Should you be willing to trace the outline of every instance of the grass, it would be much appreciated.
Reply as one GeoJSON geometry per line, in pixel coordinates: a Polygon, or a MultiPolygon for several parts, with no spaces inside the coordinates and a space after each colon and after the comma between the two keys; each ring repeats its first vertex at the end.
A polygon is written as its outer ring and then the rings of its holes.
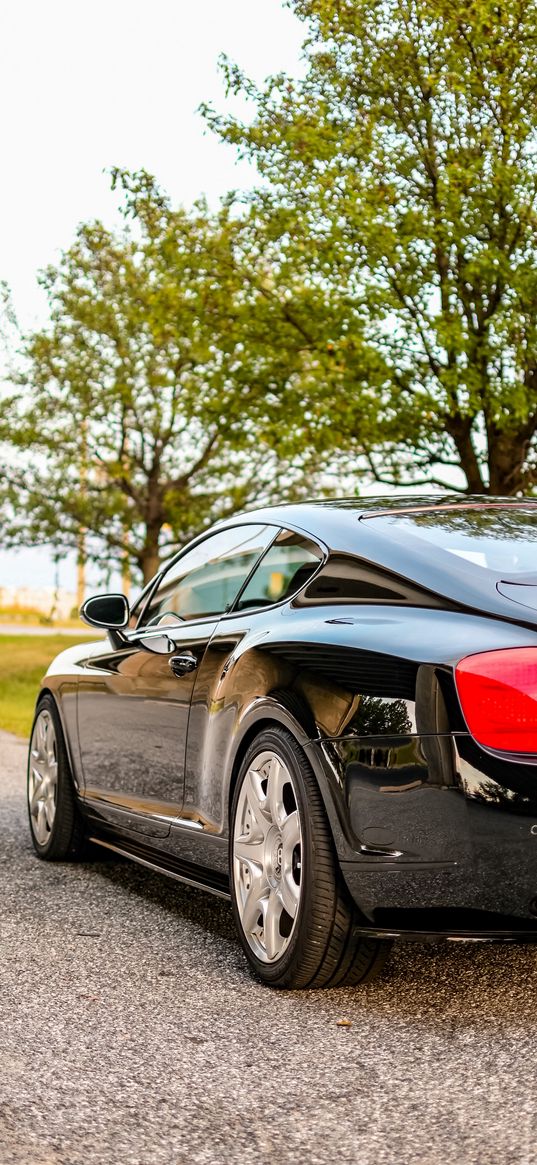
{"type": "Polygon", "coordinates": [[[65,635],[18,635],[0,635],[0,728],[20,736],[28,736],[32,723],[36,699],[38,694],[40,681],[46,671],[51,660],[61,651],[80,642],[80,636],[72,637],[65,635]]]}

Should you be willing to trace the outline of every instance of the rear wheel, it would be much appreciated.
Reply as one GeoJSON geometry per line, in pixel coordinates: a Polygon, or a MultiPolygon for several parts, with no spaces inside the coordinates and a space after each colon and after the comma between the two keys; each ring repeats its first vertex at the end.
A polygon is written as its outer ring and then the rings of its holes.
{"type": "Polygon", "coordinates": [[[241,942],[251,967],[266,984],[287,989],[357,984],[373,978],[381,971],[391,946],[390,942],[362,937],[356,932],[356,912],[338,868],[331,835],[318,785],[307,759],[292,736],[279,726],[265,730],[253,741],[241,765],[232,803],[230,838],[230,863],[233,911],[241,942]]]}
{"type": "Polygon", "coordinates": [[[65,860],[81,857],[84,849],[84,832],[82,819],[78,807],[60,721],[53,698],[47,694],[38,703],[31,736],[28,763],[28,808],[32,839],[35,850],[40,858],[48,860],[65,860]]]}

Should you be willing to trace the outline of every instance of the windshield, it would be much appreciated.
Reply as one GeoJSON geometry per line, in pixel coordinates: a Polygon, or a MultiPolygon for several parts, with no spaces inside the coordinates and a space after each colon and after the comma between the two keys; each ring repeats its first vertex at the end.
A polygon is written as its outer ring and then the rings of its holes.
{"type": "Polygon", "coordinates": [[[376,524],[382,524],[383,532],[391,527],[398,536],[409,534],[431,544],[431,549],[437,548],[459,557],[477,566],[508,577],[520,574],[535,574],[537,580],[537,505],[522,505],[514,507],[496,507],[488,505],[481,507],[421,511],[411,514],[396,513],[366,519],[376,524]]]}

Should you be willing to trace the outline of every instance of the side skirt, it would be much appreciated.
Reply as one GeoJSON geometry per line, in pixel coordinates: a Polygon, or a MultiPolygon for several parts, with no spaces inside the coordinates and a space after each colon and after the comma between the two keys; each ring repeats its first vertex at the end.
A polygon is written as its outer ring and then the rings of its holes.
{"type": "Polygon", "coordinates": [[[199,889],[209,892],[230,901],[229,880],[227,876],[216,871],[207,869],[176,858],[171,855],[159,854],[156,861],[155,850],[138,841],[122,838],[119,844],[117,840],[111,841],[101,835],[90,833],[88,840],[93,843],[134,861],[156,872],[163,874],[199,889]]]}
{"type": "MultiPolygon", "coordinates": [[[[457,942],[537,942],[537,927],[525,926],[523,920],[507,920],[507,925],[498,925],[482,930],[457,926],[450,927],[448,921],[442,926],[437,923],[422,928],[412,925],[409,918],[406,926],[399,927],[356,925],[356,932],[366,937],[381,939],[394,939],[424,942],[448,941],[457,942]]],[[[158,873],[172,878],[226,900],[230,901],[229,880],[226,875],[174,858],[156,861],[154,851],[142,844],[121,839],[121,844],[108,840],[101,835],[91,834],[88,840],[95,844],[136,862],[158,873]]]]}

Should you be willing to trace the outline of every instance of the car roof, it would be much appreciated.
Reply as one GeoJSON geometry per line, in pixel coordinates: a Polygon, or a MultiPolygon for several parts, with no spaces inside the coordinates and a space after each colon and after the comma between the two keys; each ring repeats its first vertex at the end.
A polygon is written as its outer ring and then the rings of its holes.
{"type": "Polygon", "coordinates": [[[290,522],[322,537],[321,530],[333,528],[334,514],[340,515],[342,520],[338,524],[339,529],[347,528],[355,532],[357,519],[438,511],[458,511],[497,508],[526,508],[533,505],[537,508],[537,499],[502,497],[483,495],[464,495],[455,493],[447,494],[410,495],[406,494],[383,496],[326,498],[284,503],[254,509],[226,519],[225,526],[248,520],[290,522]]]}
{"type": "Polygon", "coordinates": [[[458,493],[434,494],[398,494],[361,496],[353,496],[310,498],[299,501],[282,502],[248,511],[249,514],[269,510],[287,511],[291,508],[313,509],[325,508],[354,512],[358,514],[365,514],[373,510],[386,512],[416,510],[436,509],[448,507],[468,508],[498,506],[524,506],[532,503],[537,505],[537,498],[486,495],[482,494],[475,495],[458,493]]]}

